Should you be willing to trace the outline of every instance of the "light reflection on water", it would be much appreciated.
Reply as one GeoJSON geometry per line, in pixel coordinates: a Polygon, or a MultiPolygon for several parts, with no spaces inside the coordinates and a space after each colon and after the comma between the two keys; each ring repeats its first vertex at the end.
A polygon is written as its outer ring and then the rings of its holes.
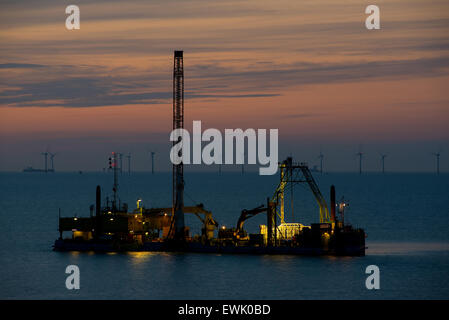
{"type": "Polygon", "coordinates": [[[157,253],[149,252],[130,252],[126,253],[131,259],[131,264],[134,266],[140,266],[145,264],[148,260],[157,255],[157,253]]]}
{"type": "Polygon", "coordinates": [[[368,255],[406,255],[422,253],[431,252],[442,252],[449,251],[449,243],[445,242],[373,242],[367,244],[368,248],[365,253],[368,255]]]}

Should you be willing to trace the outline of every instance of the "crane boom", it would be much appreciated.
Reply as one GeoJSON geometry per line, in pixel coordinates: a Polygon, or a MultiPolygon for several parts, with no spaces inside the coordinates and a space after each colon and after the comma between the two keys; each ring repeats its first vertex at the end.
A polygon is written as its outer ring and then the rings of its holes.
{"type": "Polygon", "coordinates": [[[329,211],[325,200],[309,169],[307,165],[300,165],[299,167],[303,174],[311,190],[314,195],[317,202],[319,206],[320,214],[320,223],[324,222],[328,223],[330,222],[329,211]]]}
{"type": "Polygon", "coordinates": [[[236,230],[236,234],[239,234],[240,231],[243,230],[243,226],[246,220],[260,213],[268,211],[267,210],[267,208],[262,205],[253,209],[249,210],[246,209],[242,210],[241,214],[237,223],[236,230]]]}

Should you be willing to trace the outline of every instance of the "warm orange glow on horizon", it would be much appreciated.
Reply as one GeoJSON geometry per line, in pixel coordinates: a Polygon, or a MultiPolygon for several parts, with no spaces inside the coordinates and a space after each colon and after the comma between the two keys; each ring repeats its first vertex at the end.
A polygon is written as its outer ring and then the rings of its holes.
{"type": "Polygon", "coordinates": [[[296,139],[349,143],[360,142],[384,142],[449,141],[449,99],[447,85],[449,78],[449,50],[447,46],[449,3],[442,2],[381,0],[377,3],[381,8],[381,31],[369,32],[364,27],[364,1],[350,0],[340,3],[331,0],[303,1],[278,0],[260,1],[223,1],[210,3],[207,7],[202,2],[169,4],[130,0],[126,5],[101,1],[81,6],[81,30],[69,31],[64,28],[64,5],[30,4],[27,10],[10,3],[3,12],[4,27],[0,29],[2,48],[0,55],[0,138],[9,145],[38,143],[42,149],[54,139],[88,139],[96,136],[107,145],[109,137],[114,142],[165,143],[172,126],[171,86],[173,50],[180,49],[185,51],[186,127],[190,128],[193,120],[202,120],[204,128],[279,128],[280,138],[290,142],[296,139]]]}

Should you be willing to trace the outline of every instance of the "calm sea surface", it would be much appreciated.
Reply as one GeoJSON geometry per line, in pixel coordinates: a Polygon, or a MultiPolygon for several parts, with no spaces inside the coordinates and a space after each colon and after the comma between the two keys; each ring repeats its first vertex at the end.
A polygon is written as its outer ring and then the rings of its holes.
{"type": "MultiPolygon", "coordinates": [[[[335,173],[315,176],[324,196],[328,199],[330,185],[335,183],[338,200],[343,196],[349,200],[350,208],[345,218],[354,225],[365,228],[368,235],[366,257],[319,257],[144,253],[108,254],[52,252],[52,245],[57,236],[58,207],[63,215],[89,216],[89,206],[95,202],[95,189],[97,184],[102,185],[103,199],[112,190],[112,175],[105,173],[57,173],[53,174],[29,173],[0,173],[0,298],[7,299],[342,299],[449,299],[449,174],[367,174],[335,173]],[[71,264],[79,265],[81,275],[81,289],[70,291],[65,288],[65,267],[71,264]],[[365,285],[365,267],[373,264],[380,268],[380,290],[366,290],[365,285]]],[[[223,172],[221,176],[215,173],[186,173],[186,205],[203,203],[221,225],[234,226],[242,209],[255,207],[265,203],[267,197],[272,196],[279,176],[259,176],[255,173],[244,174],[223,172]]],[[[134,209],[136,198],[142,198],[146,207],[166,207],[171,205],[171,173],[134,173],[130,176],[123,174],[120,178],[120,199],[134,209]]],[[[286,219],[308,224],[319,221],[318,208],[309,188],[299,185],[293,189],[294,206],[291,211],[290,194],[286,200],[286,219]]],[[[257,232],[259,224],[265,224],[265,216],[261,215],[248,220],[245,227],[249,232],[257,232]]],[[[194,232],[199,232],[199,223],[195,216],[187,216],[186,221],[194,232]]]]}

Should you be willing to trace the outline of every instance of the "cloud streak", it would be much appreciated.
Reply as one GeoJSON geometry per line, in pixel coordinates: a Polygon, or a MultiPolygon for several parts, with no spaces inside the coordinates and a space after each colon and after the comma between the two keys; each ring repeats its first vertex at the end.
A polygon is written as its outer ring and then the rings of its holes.
{"type": "Polygon", "coordinates": [[[44,65],[36,64],[18,63],[2,63],[4,64],[0,64],[0,69],[29,69],[40,68],[44,67],[44,65]]]}
{"type": "MultiPolygon", "coordinates": [[[[186,95],[187,99],[220,98],[246,98],[273,97],[281,95],[284,88],[292,86],[331,83],[339,83],[394,78],[406,78],[414,76],[427,77],[437,77],[447,75],[449,66],[449,57],[429,58],[373,62],[339,63],[297,63],[290,65],[280,65],[274,66],[269,64],[265,70],[251,70],[247,71],[227,69],[212,65],[201,65],[192,68],[187,77],[196,81],[194,87],[187,90],[186,95]],[[261,89],[269,92],[260,92],[261,89]]],[[[57,74],[59,78],[49,81],[43,81],[39,80],[21,83],[14,83],[14,90],[4,90],[0,95],[0,104],[18,107],[30,106],[51,107],[57,106],[70,107],[90,107],[169,103],[172,95],[169,78],[165,80],[166,88],[157,85],[153,89],[149,88],[148,83],[160,81],[160,75],[156,74],[154,79],[150,80],[147,75],[142,74],[136,77],[125,77],[81,76],[64,78],[64,74],[57,74]]],[[[10,64],[20,69],[23,64],[16,63],[10,64]]],[[[24,64],[32,69],[37,67],[33,65],[24,64]]],[[[66,66],[71,70],[77,66],[66,66]]],[[[40,64],[37,68],[45,68],[40,64]]],[[[99,70],[97,66],[92,70],[99,70]]],[[[89,73],[87,69],[83,72],[89,73]]]]}

